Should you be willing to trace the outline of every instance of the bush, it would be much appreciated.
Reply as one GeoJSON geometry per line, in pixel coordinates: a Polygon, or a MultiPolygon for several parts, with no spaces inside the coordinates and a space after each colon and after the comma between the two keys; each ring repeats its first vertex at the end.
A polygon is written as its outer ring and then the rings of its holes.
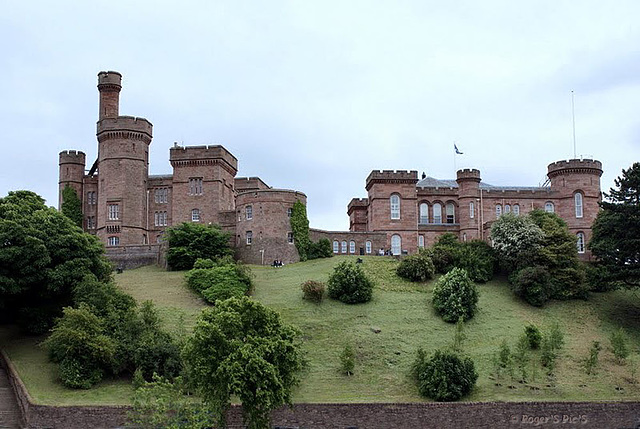
{"type": "Polygon", "coordinates": [[[629,348],[627,342],[627,337],[622,327],[618,330],[611,334],[610,338],[611,350],[618,362],[621,363],[628,357],[630,353],[629,348]]]}
{"type": "Polygon", "coordinates": [[[601,351],[601,347],[599,341],[593,341],[589,353],[589,355],[585,361],[585,370],[587,374],[591,374],[595,373],[595,369],[598,365],[599,359],[599,352],[601,351]]]}
{"type": "Polygon", "coordinates": [[[415,282],[423,282],[433,278],[435,272],[435,268],[432,260],[428,253],[424,251],[419,251],[418,253],[402,259],[396,270],[397,275],[408,280],[415,282]]]}
{"type": "Polygon", "coordinates": [[[543,337],[541,347],[541,362],[543,366],[547,367],[549,373],[551,373],[555,367],[555,363],[559,354],[559,350],[564,346],[564,335],[558,324],[554,323],[549,330],[543,337]]]}
{"type": "Polygon", "coordinates": [[[588,263],[586,266],[586,281],[590,291],[597,292],[607,292],[615,290],[621,287],[623,284],[611,280],[609,271],[604,265],[596,263],[588,263]]]}
{"type": "Polygon", "coordinates": [[[535,266],[522,269],[509,277],[511,288],[516,295],[522,298],[531,305],[538,306],[542,306],[550,299],[552,294],[551,289],[551,279],[548,271],[545,267],[539,266],[535,266]]]}
{"type": "Polygon", "coordinates": [[[312,280],[308,280],[301,285],[301,288],[303,292],[303,298],[310,301],[314,302],[319,303],[323,300],[325,291],[325,285],[324,283],[312,280]]]}
{"type": "Polygon", "coordinates": [[[335,267],[333,272],[330,276],[328,282],[328,294],[330,298],[349,304],[368,302],[372,297],[373,284],[371,280],[367,278],[360,266],[346,261],[343,261],[335,267]]]}
{"type": "Polygon", "coordinates": [[[439,237],[437,242],[430,250],[430,255],[434,264],[436,271],[443,274],[448,272],[457,265],[459,256],[459,251],[461,244],[453,233],[445,233],[439,237]]]}
{"type": "Polygon", "coordinates": [[[588,296],[588,285],[586,281],[586,275],[585,270],[582,265],[576,265],[575,267],[571,267],[556,269],[551,272],[550,282],[553,293],[552,298],[564,300],[569,299],[586,299],[588,296]]]}
{"type": "Polygon", "coordinates": [[[309,260],[313,259],[326,258],[333,257],[333,252],[331,243],[328,239],[324,238],[315,243],[311,242],[309,246],[308,257],[309,260]]]}
{"type": "Polygon", "coordinates": [[[194,264],[198,258],[205,258],[214,259],[233,253],[228,243],[231,237],[230,233],[222,231],[220,226],[212,224],[207,225],[195,223],[188,223],[186,222],[181,224],[167,229],[167,240],[169,248],[167,252],[167,263],[172,270],[187,270],[193,268],[194,264]]]}
{"type": "Polygon", "coordinates": [[[344,349],[340,356],[341,368],[342,373],[346,375],[352,375],[354,370],[355,364],[355,353],[352,347],[347,344],[344,349]]]}
{"type": "Polygon", "coordinates": [[[434,307],[446,322],[452,323],[457,322],[460,317],[465,321],[470,319],[475,313],[477,307],[478,297],[477,289],[468,276],[465,270],[458,268],[454,268],[448,273],[442,276],[437,282],[433,291],[433,303],[434,307]]]}
{"type": "Polygon", "coordinates": [[[525,334],[528,341],[529,348],[533,349],[537,349],[540,347],[542,339],[542,335],[539,329],[536,325],[530,324],[525,327],[525,334]]]}
{"type": "Polygon", "coordinates": [[[420,394],[437,401],[455,401],[468,394],[472,389],[478,377],[473,361],[467,357],[462,357],[453,352],[437,350],[428,359],[423,349],[419,349],[412,371],[417,383],[420,394]]]}
{"type": "Polygon", "coordinates": [[[480,240],[474,240],[460,244],[458,251],[458,256],[456,266],[466,270],[471,280],[480,283],[485,283],[491,280],[494,274],[497,261],[493,250],[489,244],[480,240]]]}
{"type": "MultiPolygon", "coordinates": [[[[240,297],[250,293],[252,286],[249,267],[239,264],[227,264],[206,268],[195,268],[189,271],[186,275],[186,279],[188,286],[203,296],[205,300],[211,303],[233,297],[240,297]]],[[[200,261],[199,266],[209,266],[210,264],[205,261],[200,261]]]]}

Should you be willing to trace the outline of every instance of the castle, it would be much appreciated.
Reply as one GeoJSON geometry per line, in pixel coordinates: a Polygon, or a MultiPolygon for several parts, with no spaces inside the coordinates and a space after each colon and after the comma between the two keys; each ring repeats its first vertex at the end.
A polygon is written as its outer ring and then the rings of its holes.
{"type": "MultiPolygon", "coordinates": [[[[88,170],[84,153],[70,149],[59,154],[59,204],[64,186],[72,186],[81,197],[85,231],[97,235],[106,246],[108,256],[122,266],[134,266],[157,261],[166,228],[183,222],[214,223],[233,234],[237,257],[247,263],[264,264],[279,259],[287,263],[299,260],[289,222],[293,205],[298,200],[306,205],[306,195],[299,191],[271,188],[258,177],[236,177],[238,161],[227,149],[219,145],[185,147],[174,144],[169,153],[173,175],[149,175],[149,146],[152,140],[152,124],[144,118],[119,115],[119,95],[122,88],[122,76],[117,71],[98,73],[99,117],[97,124],[98,157],[88,170]]],[[[456,180],[439,180],[423,175],[420,181],[416,171],[372,171],[366,179],[367,198],[354,198],[348,205],[349,231],[310,230],[311,239],[329,238],[335,254],[372,254],[384,249],[395,255],[413,253],[420,247],[430,245],[443,233],[452,232],[462,240],[488,239],[491,223],[503,213],[512,212],[519,214],[538,208],[556,212],[566,221],[576,238],[579,253],[588,257],[585,246],[590,236],[590,228],[598,210],[602,167],[600,161],[575,159],[550,164],[548,168],[549,186],[528,188],[492,186],[482,182],[478,170],[459,170],[456,180]]]]}

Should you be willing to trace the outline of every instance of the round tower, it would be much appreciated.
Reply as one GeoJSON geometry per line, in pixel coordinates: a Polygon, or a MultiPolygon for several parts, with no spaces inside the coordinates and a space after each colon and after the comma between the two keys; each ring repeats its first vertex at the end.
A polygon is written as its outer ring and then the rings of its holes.
{"type": "Polygon", "coordinates": [[[147,119],[128,116],[118,116],[118,105],[121,77],[120,73],[110,71],[98,73],[98,88],[100,92],[100,118],[97,124],[98,156],[98,191],[97,234],[108,246],[148,244],[147,188],[148,172],[148,152],[152,137],[152,125],[147,119]]]}
{"type": "Polygon", "coordinates": [[[84,152],[72,150],[66,150],[59,153],[59,203],[58,207],[60,208],[62,203],[62,192],[66,185],[68,185],[75,189],[78,196],[82,201],[84,169],[85,169],[86,157],[84,152]]]}
{"type": "Polygon", "coordinates": [[[460,239],[465,240],[480,239],[480,216],[479,187],[481,180],[480,170],[476,169],[463,169],[457,171],[457,176],[456,181],[458,185],[458,201],[459,207],[457,217],[457,221],[460,225],[460,239]]]}

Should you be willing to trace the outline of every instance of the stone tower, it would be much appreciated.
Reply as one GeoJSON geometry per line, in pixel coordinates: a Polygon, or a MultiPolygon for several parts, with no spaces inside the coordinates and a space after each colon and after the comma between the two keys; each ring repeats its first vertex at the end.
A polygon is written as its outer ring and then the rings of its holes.
{"type": "Polygon", "coordinates": [[[83,200],[83,179],[86,160],[86,154],[80,151],[70,150],[60,152],[59,157],[59,203],[58,207],[61,208],[62,200],[62,192],[66,185],[68,185],[75,189],[77,194],[81,201],[83,200]]]}
{"type": "Polygon", "coordinates": [[[148,172],[148,154],[152,136],[152,125],[147,119],[128,116],[119,116],[119,97],[122,75],[117,72],[109,71],[98,73],[98,89],[100,93],[99,112],[99,119],[97,123],[98,161],[97,235],[110,245],[123,245],[148,244],[148,218],[147,214],[148,200],[147,190],[148,172]]]}
{"type": "Polygon", "coordinates": [[[479,187],[481,180],[480,171],[476,169],[457,170],[458,198],[458,206],[457,221],[460,225],[460,239],[463,240],[479,239],[481,235],[480,232],[480,218],[479,213],[480,209],[479,198],[479,187]]]}

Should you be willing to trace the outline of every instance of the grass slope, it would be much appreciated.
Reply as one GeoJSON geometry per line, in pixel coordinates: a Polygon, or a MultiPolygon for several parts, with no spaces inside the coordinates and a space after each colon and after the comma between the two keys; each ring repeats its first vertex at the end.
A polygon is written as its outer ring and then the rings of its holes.
{"type": "MultiPolygon", "coordinates": [[[[474,360],[480,376],[476,387],[468,400],[477,401],[507,400],[603,400],[640,399],[640,387],[633,378],[640,379],[634,372],[638,358],[637,345],[640,341],[640,296],[628,290],[592,295],[588,301],[551,302],[542,309],[532,307],[514,297],[503,278],[478,286],[480,292],[479,313],[465,325],[465,350],[474,360]],[[544,328],[555,321],[565,330],[566,345],[559,360],[555,380],[549,380],[539,366],[535,380],[525,385],[505,378],[498,385],[491,377],[493,356],[505,338],[512,347],[526,324],[534,323],[544,328]],[[608,348],[610,334],[621,326],[628,332],[634,355],[626,365],[616,364],[608,348]],[[595,375],[586,375],[582,365],[593,339],[606,346],[600,355],[600,365],[595,375]]],[[[303,331],[305,352],[309,363],[294,397],[295,402],[403,402],[422,401],[408,373],[418,347],[423,346],[428,352],[451,344],[455,326],[443,322],[429,306],[433,283],[417,284],[404,281],[395,276],[396,260],[384,257],[364,257],[363,269],[375,280],[374,297],[370,303],[350,306],[327,299],[320,305],[302,300],[300,284],[307,279],[326,281],[333,266],[345,259],[355,260],[355,257],[340,256],[290,265],[279,268],[252,266],[256,285],[254,298],[279,311],[287,322],[299,327],[303,331]],[[343,376],[339,370],[339,354],[349,343],[357,354],[354,376],[343,376]]],[[[33,345],[39,340],[18,338],[6,329],[0,332],[3,345],[15,363],[27,386],[37,402],[55,404],[127,403],[132,389],[123,381],[107,381],[88,391],[69,391],[55,382],[55,368],[48,363],[42,350],[33,345]]],[[[205,304],[184,286],[182,273],[166,272],[156,267],[144,267],[116,275],[117,283],[140,302],[150,298],[155,302],[168,326],[176,329],[181,319],[189,330],[205,304]]]]}

